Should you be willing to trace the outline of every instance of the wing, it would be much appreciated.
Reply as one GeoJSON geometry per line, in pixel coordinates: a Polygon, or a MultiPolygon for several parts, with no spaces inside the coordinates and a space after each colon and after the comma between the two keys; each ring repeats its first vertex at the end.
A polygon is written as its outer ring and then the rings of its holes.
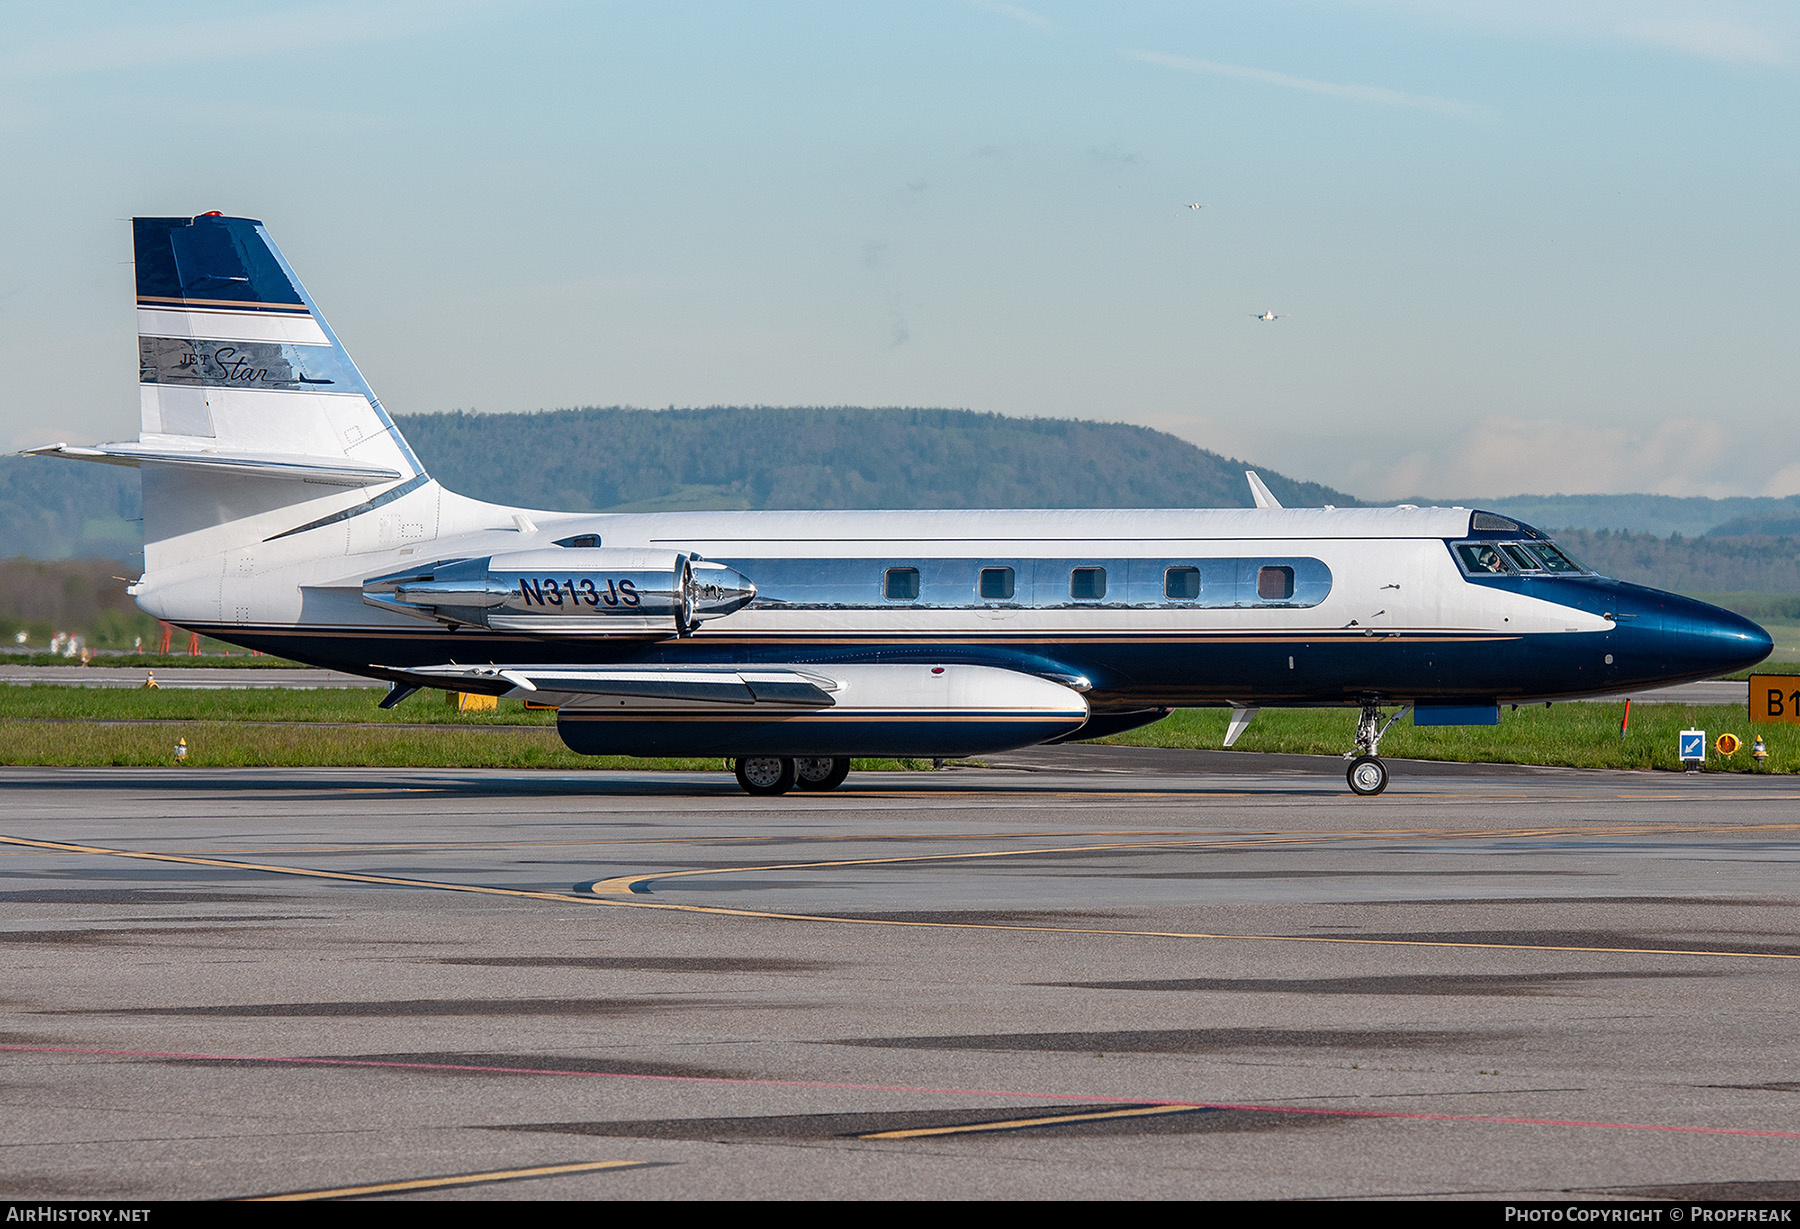
{"type": "Polygon", "coordinates": [[[580,753],[650,756],[822,755],[963,757],[1032,745],[1072,734],[1088,722],[1087,680],[1073,675],[1046,676],[1002,667],[954,664],[583,665],[446,665],[371,667],[396,685],[384,704],[395,703],[421,686],[515,697],[558,709],[558,730],[565,743],[580,753]]]}

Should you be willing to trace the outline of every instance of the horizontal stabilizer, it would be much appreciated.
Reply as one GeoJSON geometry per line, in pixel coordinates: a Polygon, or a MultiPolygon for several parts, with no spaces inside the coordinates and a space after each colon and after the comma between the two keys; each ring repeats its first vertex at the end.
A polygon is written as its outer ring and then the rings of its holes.
{"type": "Polygon", "coordinates": [[[58,444],[25,450],[20,455],[54,456],[137,468],[146,463],[173,465],[232,474],[350,486],[372,485],[401,478],[401,471],[389,467],[355,463],[339,457],[233,451],[170,449],[123,441],[90,448],[58,444]]]}

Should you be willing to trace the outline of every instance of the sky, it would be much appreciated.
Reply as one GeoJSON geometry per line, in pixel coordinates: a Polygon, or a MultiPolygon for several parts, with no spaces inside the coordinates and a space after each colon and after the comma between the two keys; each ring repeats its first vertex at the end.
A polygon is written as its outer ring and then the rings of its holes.
{"type": "Polygon", "coordinates": [[[74,2],[0,6],[0,359],[14,374],[0,400],[0,447],[132,438],[137,426],[129,216],[223,212],[261,218],[391,412],[520,411],[581,405],[905,405],[1134,422],[1370,499],[1638,491],[1707,496],[1800,494],[1800,4],[1743,0],[1294,0],[1012,4],[977,0],[781,3],[338,0],[208,5],[74,2]]]}

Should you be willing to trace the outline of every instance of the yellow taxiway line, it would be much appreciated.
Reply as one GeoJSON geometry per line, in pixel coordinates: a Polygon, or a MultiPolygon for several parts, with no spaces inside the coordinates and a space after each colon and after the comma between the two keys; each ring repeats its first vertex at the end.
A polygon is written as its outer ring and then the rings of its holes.
{"type": "MultiPolygon", "coordinates": [[[[578,904],[682,912],[711,916],[833,924],[949,930],[976,930],[1231,942],[1268,942],[1509,951],[1545,951],[1747,959],[1800,960],[1800,953],[1756,952],[1703,949],[1676,949],[1377,938],[1340,936],[1241,934],[876,918],[790,913],[643,900],[626,889],[615,887],[606,895],[507,888],[151,852],[0,836],[0,844],[46,851],[94,855],[257,872],[323,880],[578,904]]],[[[788,864],[777,866],[720,868],[658,876],[620,877],[605,884],[644,882],[678,874],[727,873],[961,859],[1062,851],[1042,849],[788,864]]],[[[1128,843],[1075,848],[1100,850],[1170,848],[1175,842],[1128,843]]],[[[1229,848],[1224,843],[1202,842],[1207,848],[1229,848]]],[[[1765,825],[1769,828],[1792,828],[1798,825],[1765,825]]]]}
{"type": "Polygon", "coordinates": [[[865,1134],[858,1137],[867,1140],[890,1140],[1005,1131],[1092,1121],[1190,1113],[1208,1110],[1211,1106],[1175,1104],[1143,1106],[1129,1108],[940,1127],[905,1129],[865,1134]]]}
{"type": "Polygon", "coordinates": [[[243,1198],[243,1202],[274,1202],[327,1200],[528,1179],[613,1169],[639,1167],[647,1163],[627,1160],[587,1162],[399,1181],[359,1186],[332,1188],[243,1198]]]}
{"type": "MultiPolygon", "coordinates": [[[[1547,837],[1617,837],[1714,830],[1705,825],[1622,825],[1609,827],[1494,829],[1383,829],[1348,832],[1278,832],[1221,840],[1213,836],[1169,840],[1096,842],[1089,844],[797,862],[678,870],[652,874],[628,874],[594,882],[588,889],[598,895],[643,894],[648,883],[700,876],[927,862],[950,862],[1008,857],[1131,850],[1182,849],[1226,850],[1315,843],[1397,839],[1448,840],[1540,839],[1547,837]]],[[[1732,828],[1732,832],[1800,831],[1800,824],[1763,824],[1732,828]]]]}

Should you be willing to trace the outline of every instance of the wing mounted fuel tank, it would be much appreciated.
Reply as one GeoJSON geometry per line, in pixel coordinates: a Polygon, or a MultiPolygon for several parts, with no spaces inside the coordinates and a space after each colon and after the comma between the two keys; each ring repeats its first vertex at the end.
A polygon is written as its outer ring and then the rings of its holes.
{"type": "Polygon", "coordinates": [[[753,583],[734,569],[681,552],[604,547],[526,551],[438,562],[368,579],[362,589],[364,603],[437,622],[546,636],[560,635],[654,637],[690,634],[703,622],[728,615],[748,605],[756,596],[753,583]]]}

